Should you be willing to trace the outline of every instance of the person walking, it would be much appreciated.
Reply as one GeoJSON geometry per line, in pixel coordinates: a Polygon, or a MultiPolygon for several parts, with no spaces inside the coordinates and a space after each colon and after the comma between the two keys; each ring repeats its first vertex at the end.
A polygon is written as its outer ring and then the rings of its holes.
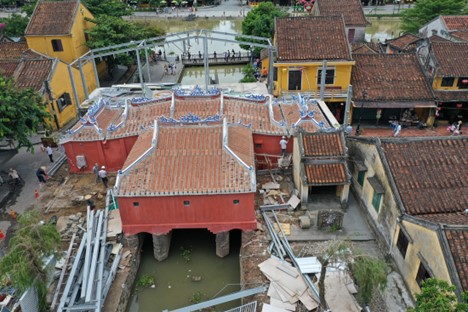
{"type": "Polygon", "coordinates": [[[281,147],[282,155],[284,157],[286,153],[286,149],[287,147],[288,141],[287,141],[285,136],[282,136],[282,137],[279,143],[281,147]]]}
{"type": "Polygon", "coordinates": [[[395,122],[394,128],[394,132],[393,136],[395,137],[399,136],[402,128],[401,129],[401,124],[399,122],[395,122]]]}
{"type": "Polygon", "coordinates": [[[100,171],[99,172],[99,176],[101,179],[103,183],[107,190],[108,186],[108,182],[107,173],[105,169],[105,166],[102,166],[100,171]]]}
{"type": "Polygon", "coordinates": [[[46,183],[47,175],[45,170],[45,166],[44,168],[43,166],[36,170],[36,175],[41,185],[46,183]]]}
{"type": "Polygon", "coordinates": [[[215,62],[217,58],[217,54],[215,50],[213,54],[215,60],[215,62]]]}
{"type": "Polygon", "coordinates": [[[96,164],[93,167],[93,172],[95,175],[95,180],[96,184],[97,184],[100,178],[99,175],[99,167],[98,163],[94,163],[96,164]]]}
{"type": "Polygon", "coordinates": [[[53,151],[51,147],[50,146],[49,144],[46,148],[46,152],[50,160],[50,162],[54,162],[53,157],[53,151]]]}

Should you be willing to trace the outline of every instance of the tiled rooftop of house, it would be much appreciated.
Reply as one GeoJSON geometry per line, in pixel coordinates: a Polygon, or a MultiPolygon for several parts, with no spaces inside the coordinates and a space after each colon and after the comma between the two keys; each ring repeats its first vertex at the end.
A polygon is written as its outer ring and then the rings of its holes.
{"type": "Polygon", "coordinates": [[[309,101],[307,104],[307,112],[302,112],[306,115],[301,117],[301,108],[298,103],[280,104],[284,117],[285,121],[289,128],[293,128],[297,127],[302,129],[305,131],[313,133],[331,127],[329,122],[322,112],[320,107],[317,102],[309,101]]]}
{"type": "Polygon", "coordinates": [[[412,34],[405,34],[401,36],[394,39],[391,39],[386,41],[392,48],[397,49],[401,51],[413,51],[417,48],[417,44],[418,42],[423,40],[423,39],[419,37],[412,34]]]}
{"type": "Polygon", "coordinates": [[[460,281],[463,291],[468,291],[468,252],[467,254],[468,246],[468,229],[445,229],[445,233],[449,247],[460,281]]]}
{"type": "Polygon", "coordinates": [[[442,18],[446,26],[449,31],[453,30],[457,30],[468,29],[468,15],[448,15],[446,16],[442,16],[442,18]]]}
{"type": "Polygon", "coordinates": [[[342,163],[320,164],[304,164],[307,181],[308,185],[331,185],[339,183],[347,183],[346,165],[343,161],[342,163]]]}
{"type": "Polygon", "coordinates": [[[438,77],[468,77],[468,62],[466,61],[468,58],[468,42],[464,43],[444,42],[432,42],[431,46],[432,52],[435,57],[437,64],[438,64],[436,74],[437,72],[438,77]]]}
{"type": "Polygon", "coordinates": [[[352,46],[352,53],[355,54],[362,54],[369,53],[373,54],[382,53],[382,49],[380,43],[378,42],[368,42],[364,43],[353,43],[352,46]]]}
{"type": "Polygon", "coordinates": [[[70,34],[73,22],[80,1],[39,1],[26,29],[25,36],[46,35],[63,35],[70,34]]]}
{"type": "Polygon", "coordinates": [[[306,157],[313,157],[336,156],[345,156],[345,149],[342,134],[341,132],[335,132],[333,133],[304,133],[302,137],[306,157]]]}
{"type": "Polygon", "coordinates": [[[187,116],[188,114],[192,114],[196,115],[200,117],[207,117],[216,115],[220,115],[220,100],[219,96],[215,97],[196,97],[192,98],[176,99],[174,114],[173,118],[178,119],[183,116],[187,116]]]}
{"type": "Polygon", "coordinates": [[[468,89],[463,91],[447,90],[434,90],[434,93],[436,100],[441,101],[453,102],[456,101],[468,101],[468,89]]]}
{"type": "Polygon", "coordinates": [[[321,61],[325,60],[332,61],[347,61],[352,60],[348,42],[346,36],[344,23],[342,17],[322,16],[310,16],[306,17],[292,17],[276,18],[275,33],[277,45],[277,58],[279,63],[293,61],[321,61]]]}
{"type": "Polygon", "coordinates": [[[435,223],[441,224],[454,225],[468,225],[468,214],[464,212],[456,212],[454,213],[442,213],[430,214],[418,215],[418,218],[435,223]]]}
{"type": "Polygon", "coordinates": [[[430,40],[430,42],[452,42],[449,39],[442,37],[438,35],[433,35],[429,38],[430,40]]]}
{"type": "Polygon", "coordinates": [[[456,39],[468,42],[468,30],[461,30],[459,31],[455,31],[451,33],[451,36],[456,39]]]}
{"type": "Polygon", "coordinates": [[[356,64],[352,70],[351,83],[353,86],[354,99],[358,106],[363,105],[365,106],[388,102],[398,103],[400,107],[406,103],[411,107],[411,105],[428,106],[435,106],[431,89],[427,81],[415,55],[411,54],[353,54],[356,64]]]}
{"type": "Polygon", "coordinates": [[[23,53],[29,49],[26,42],[4,42],[0,43],[0,59],[3,60],[14,60],[19,59],[22,57],[23,53]]]}
{"type": "Polygon", "coordinates": [[[345,24],[347,27],[356,26],[360,26],[365,27],[368,23],[365,17],[363,9],[360,0],[317,0],[315,4],[318,8],[320,16],[338,16],[343,15],[345,24]]]}
{"type": "Polygon", "coordinates": [[[408,141],[402,140],[382,141],[382,148],[388,161],[389,167],[406,210],[408,214],[414,215],[444,213],[463,212],[468,206],[468,137],[438,139],[432,138],[408,141]]]}
{"type": "MultiPolygon", "coordinates": [[[[130,195],[137,196],[166,196],[188,194],[211,194],[255,192],[255,185],[252,185],[252,172],[230,153],[223,145],[223,125],[219,123],[212,123],[208,125],[181,125],[159,124],[156,137],[157,142],[153,150],[140,160],[132,165],[135,160],[151,147],[153,133],[149,131],[139,137],[124,165],[124,174],[119,177],[120,181],[118,194],[122,196],[130,195]]],[[[227,126],[228,132],[228,141],[227,145],[233,153],[249,166],[254,166],[253,142],[251,132],[246,126],[227,126]]]]}

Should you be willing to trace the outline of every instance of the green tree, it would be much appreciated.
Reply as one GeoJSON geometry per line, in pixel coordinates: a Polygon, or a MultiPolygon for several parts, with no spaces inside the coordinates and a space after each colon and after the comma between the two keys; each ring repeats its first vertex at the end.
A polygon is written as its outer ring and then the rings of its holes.
{"type": "Polygon", "coordinates": [[[371,257],[367,256],[359,256],[354,258],[354,262],[352,268],[353,275],[359,287],[358,292],[358,298],[359,302],[363,304],[367,304],[371,301],[373,292],[378,286],[382,290],[386,287],[387,281],[386,264],[382,261],[376,258],[371,257]]]}
{"type": "Polygon", "coordinates": [[[417,33],[420,27],[440,15],[452,15],[467,14],[467,1],[457,0],[417,0],[412,8],[405,10],[402,14],[402,30],[406,33],[417,33]]]}
{"type": "Polygon", "coordinates": [[[243,69],[243,72],[244,76],[240,81],[241,83],[256,82],[257,80],[254,76],[255,71],[254,70],[251,64],[247,64],[243,69]]]}
{"type": "MultiPolygon", "coordinates": [[[[258,6],[251,10],[246,16],[242,23],[242,34],[247,35],[263,37],[273,39],[274,33],[274,25],[276,17],[283,17],[288,15],[287,12],[277,7],[271,2],[261,2],[258,6]]],[[[247,45],[241,45],[241,48],[247,50],[251,47],[247,45]]],[[[265,41],[254,41],[256,42],[265,44],[265,41]]],[[[237,40],[242,40],[242,36],[238,36],[237,40]]],[[[256,49],[258,54],[259,49],[256,49]]]]}
{"type": "Polygon", "coordinates": [[[446,281],[433,278],[430,278],[423,281],[421,285],[421,293],[416,295],[416,308],[408,310],[410,312],[431,312],[435,311],[448,312],[464,312],[468,311],[468,294],[466,291],[463,295],[464,302],[457,302],[457,298],[454,292],[455,290],[455,286],[449,285],[446,281]]]}
{"type": "Polygon", "coordinates": [[[131,15],[133,11],[130,6],[128,6],[125,2],[116,0],[83,0],[85,5],[96,18],[99,15],[104,15],[118,17],[126,16],[131,15]]]}
{"type": "Polygon", "coordinates": [[[30,135],[37,133],[39,127],[46,118],[50,117],[40,95],[32,89],[18,89],[15,85],[13,79],[8,79],[0,75],[0,137],[15,141],[17,142],[17,148],[25,146],[31,151],[33,147],[29,139],[30,135]]]}
{"type": "Polygon", "coordinates": [[[0,259],[0,278],[3,280],[9,280],[15,288],[22,292],[31,287],[35,287],[38,293],[41,312],[46,310],[47,278],[47,273],[44,268],[43,258],[50,255],[57,255],[58,248],[60,243],[60,236],[54,224],[43,224],[40,220],[40,216],[38,212],[34,211],[30,211],[18,217],[18,228],[9,242],[9,248],[8,252],[4,257],[0,259]]]}
{"type": "Polygon", "coordinates": [[[1,17],[0,22],[5,24],[4,32],[7,36],[14,37],[19,37],[24,36],[25,31],[29,21],[29,19],[27,16],[23,16],[19,14],[13,13],[10,17],[6,18],[2,18],[1,17]]]}

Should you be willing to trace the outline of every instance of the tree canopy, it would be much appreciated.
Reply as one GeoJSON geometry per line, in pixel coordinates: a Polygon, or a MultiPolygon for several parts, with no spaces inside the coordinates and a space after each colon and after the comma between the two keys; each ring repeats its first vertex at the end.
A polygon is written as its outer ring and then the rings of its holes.
{"type": "Polygon", "coordinates": [[[402,30],[406,33],[417,33],[420,27],[440,15],[459,15],[468,13],[467,6],[467,2],[459,0],[417,0],[412,8],[405,10],[402,14],[402,30]]]}
{"type": "Polygon", "coordinates": [[[15,86],[14,81],[10,78],[6,78],[0,75],[0,137],[10,139],[17,142],[17,147],[27,146],[30,151],[33,146],[29,139],[30,135],[37,133],[39,127],[49,115],[40,95],[32,89],[20,89],[15,86]]]}
{"type": "Polygon", "coordinates": [[[121,1],[113,0],[83,0],[85,5],[95,17],[102,15],[112,16],[116,17],[120,17],[124,16],[131,15],[133,11],[130,6],[128,6],[125,2],[121,1]]]}
{"type": "Polygon", "coordinates": [[[455,286],[449,285],[446,281],[433,278],[430,278],[423,281],[421,285],[421,293],[416,295],[416,308],[408,310],[411,312],[431,312],[435,311],[454,312],[459,312],[468,311],[468,293],[464,292],[463,297],[465,302],[457,302],[457,298],[454,292],[455,290],[455,286]]]}
{"type": "Polygon", "coordinates": [[[14,13],[10,17],[4,18],[0,18],[0,22],[5,24],[5,26],[4,31],[5,35],[12,37],[19,37],[24,36],[24,35],[29,19],[27,16],[23,16],[19,14],[14,13]]]}
{"type": "Polygon", "coordinates": [[[41,310],[45,312],[47,288],[46,290],[47,274],[44,268],[44,257],[56,254],[60,243],[60,236],[54,224],[44,224],[40,222],[40,216],[37,211],[30,211],[18,217],[18,228],[9,242],[9,248],[8,252],[4,257],[0,259],[0,277],[4,280],[10,280],[15,288],[22,292],[33,286],[35,287],[38,293],[41,310]]]}
{"type": "MultiPolygon", "coordinates": [[[[277,7],[271,2],[261,2],[258,6],[251,10],[246,16],[242,23],[242,34],[247,35],[263,37],[272,39],[274,35],[274,23],[276,17],[281,17],[289,15],[287,12],[277,7]]],[[[246,50],[250,48],[248,45],[241,45],[241,48],[246,49],[246,50]]],[[[238,37],[237,40],[242,39],[242,37],[238,37]]]]}

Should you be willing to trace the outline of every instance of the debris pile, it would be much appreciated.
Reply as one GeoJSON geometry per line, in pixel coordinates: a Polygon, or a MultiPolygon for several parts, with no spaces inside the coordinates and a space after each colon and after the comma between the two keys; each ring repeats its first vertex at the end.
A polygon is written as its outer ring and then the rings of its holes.
{"type": "Polygon", "coordinates": [[[56,288],[51,306],[51,311],[66,311],[71,310],[94,311],[100,311],[116,273],[121,257],[122,245],[115,242],[120,220],[115,220],[115,213],[109,212],[109,204],[112,192],[108,190],[105,210],[92,211],[88,206],[86,222],[86,228],[82,227],[85,218],[80,214],[70,216],[61,232],[68,237],[71,233],[70,245],[63,262],[61,274],[56,288]],[[108,238],[114,241],[114,243],[108,243],[108,238]],[[114,219],[110,223],[112,214],[114,219]],[[110,234],[108,229],[112,231],[110,234]]]}

